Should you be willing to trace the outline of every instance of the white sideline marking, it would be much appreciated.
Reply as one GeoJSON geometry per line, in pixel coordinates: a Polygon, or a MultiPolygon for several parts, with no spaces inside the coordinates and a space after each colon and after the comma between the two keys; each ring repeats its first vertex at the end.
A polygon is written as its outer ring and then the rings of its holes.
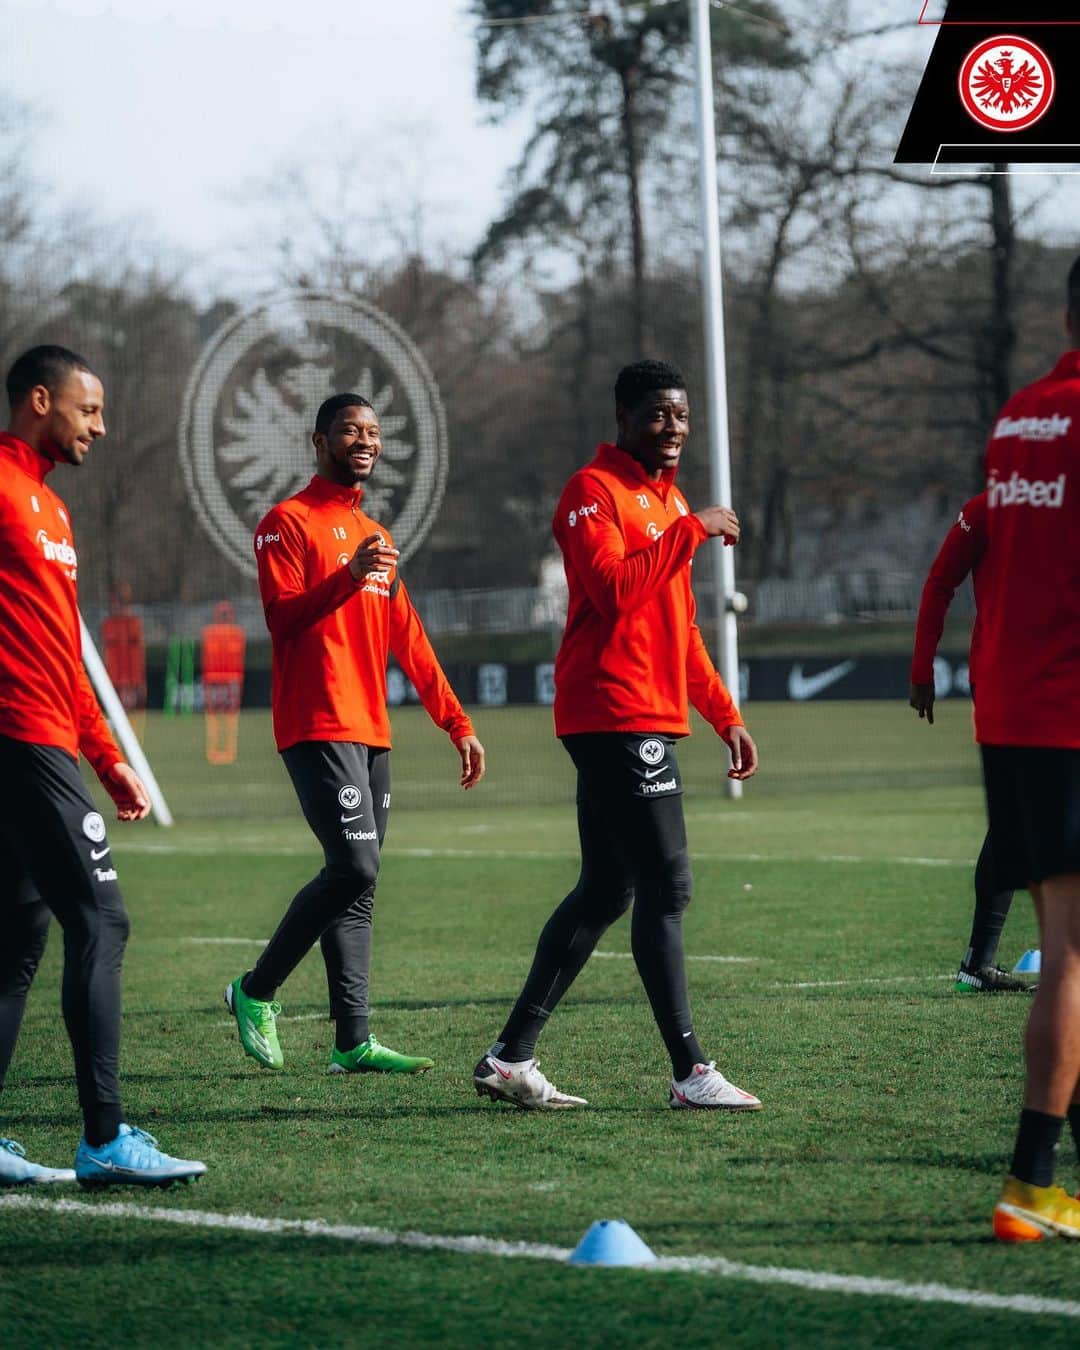
{"type": "MultiPolygon", "coordinates": [[[[545,1244],[506,1241],[473,1235],[449,1236],[362,1226],[328,1224],[320,1220],[280,1219],[193,1210],[155,1208],[122,1202],[100,1203],[12,1195],[0,1198],[0,1210],[34,1210],[88,1217],[130,1219],[192,1227],[335,1240],[380,1247],[398,1246],[471,1255],[527,1258],[565,1263],[571,1249],[545,1244]]],[[[1080,1302],[1023,1294],[998,1294],[931,1283],[913,1283],[883,1278],[843,1275],[806,1269],[752,1265],[719,1257],[696,1256],[659,1258],[654,1264],[632,1268],[639,1273],[689,1272],[765,1284],[787,1285],[816,1292],[890,1298],[929,1304],[948,1304],[1029,1315],[1040,1315],[1080,1319],[1080,1302]]]]}
{"type": "Polygon", "coordinates": [[[854,986],[869,984],[877,985],[930,980],[954,980],[956,976],[945,974],[923,975],[913,974],[903,976],[827,981],[791,982],[792,983],[778,982],[773,987],[798,989],[854,986]]]}
{"type": "MultiPolygon", "coordinates": [[[[725,955],[685,955],[684,960],[691,961],[727,963],[755,963],[759,958],[725,955]]],[[[595,950],[591,955],[595,958],[620,959],[633,960],[633,953],[595,950]]]]}
{"type": "MultiPolygon", "coordinates": [[[[690,857],[707,861],[805,863],[829,863],[972,868],[975,860],[911,856],[854,855],[840,854],[794,854],[711,852],[692,849],[690,857]]],[[[386,850],[386,856],[431,859],[445,858],[515,860],[578,860],[579,852],[571,850],[460,849],[451,848],[397,847],[390,845],[386,850]]],[[[226,851],[226,845],[133,842],[122,844],[121,853],[166,855],[187,854],[211,855],[226,851]]],[[[320,853],[317,846],[263,845],[257,840],[228,840],[227,851],[271,856],[310,857],[316,862],[320,853]]]]}
{"type": "Polygon", "coordinates": [[[262,939],[235,937],[188,937],[183,940],[191,944],[212,945],[258,945],[265,946],[270,939],[262,939]]]}

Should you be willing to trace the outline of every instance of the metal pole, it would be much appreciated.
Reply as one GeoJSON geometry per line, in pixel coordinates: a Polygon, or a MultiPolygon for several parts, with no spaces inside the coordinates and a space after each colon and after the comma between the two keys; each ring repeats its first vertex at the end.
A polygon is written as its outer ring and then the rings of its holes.
{"type": "Polygon", "coordinates": [[[171,812],[113,685],[87,626],[80,615],[83,661],[104,713],[110,722],[127,760],[146,787],[151,802],[154,819],[161,826],[172,826],[174,822],[171,812]]]}
{"type": "MultiPolygon", "coordinates": [[[[732,505],[721,250],[714,117],[714,99],[709,0],[689,0],[696,75],[701,220],[706,391],[708,416],[711,495],[715,504],[732,505]]],[[[713,544],[719,666],[723,680],[737,701],[740,687],[736,617],[730,605],[735,591],[734,549],[717,540],[713,544]]],[[[742,783],[728,779],[728,794],[735,799],[742,796],[742,783]]]]}

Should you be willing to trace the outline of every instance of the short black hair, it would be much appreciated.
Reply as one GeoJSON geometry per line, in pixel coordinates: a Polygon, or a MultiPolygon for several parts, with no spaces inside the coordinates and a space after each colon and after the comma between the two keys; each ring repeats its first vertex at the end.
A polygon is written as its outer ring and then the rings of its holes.
{"type": "Polygon", "coordinates": [[[1067,285],[1068,305],[1070,314],[1080,321],[1080,256],[1078,256],[1071,268],[1068,276],[1067,285]]]}
{"type": "Polygon", "coordinates": [[[371,402],[363,396],[352,393],[340,393],[332,396],[324,401],[318,409],[315,422],[315,432],[324,434],[328,432],[337,413],[343,409],[351,406],[372,407],[371,402]]]}
{"type": "Polygon", "coordinates": [[[47,344],[33,347],[18,357],[11,367],[6,378],[6,388],[10,407],[13,411],[33,389],[40,385],[54,393],[74,371],[84,371],[91,374],[95,373],[87,361],[75,352],[58,345],[47,344]]]}
{"type": "Polygon", "coordinates": [[[648,394],[658,390],[685,389],[686,385],[682,373],[675,366],[656,360],[641,360],[619,370],[614,389],[616,407],[633,408],[648,394]]]}

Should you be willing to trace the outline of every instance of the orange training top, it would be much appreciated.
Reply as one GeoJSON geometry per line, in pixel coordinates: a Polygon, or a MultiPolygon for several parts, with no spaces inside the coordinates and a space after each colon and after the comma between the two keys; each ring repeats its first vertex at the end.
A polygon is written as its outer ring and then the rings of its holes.
{"type": "Polygon", "coordinates": [[[695,619],[696,607],[690,583],[691,558],[707,534],[674,484],[674,471],[654,482],[630,455],[613,444],[601,444],[593,461],[575,474],[566,485],[556,510],[553,533],[562,552],[569,590],[568,616],[555,667],[555,722],[557,736],[591,732],[659,732],[681,737],[689,733],[688,699],[719,733],[743,720],[709,656],[695,619]]]}
{"type": "Polygon", "coordinates": [[[0,433],[0,735],[24,742],[61,748],[76,758],[80,748],[99,777],[123,758],[110,734],[82,662],[80,625],[77,598],[77,559],[72,528],[63,502],[44,481],[55,464],[23,441],[7,433],[0,433]]]}
{"type": "Polygon", "coordinates": [[[347,565],[361,541],[377,533],[392,545],[389,532],[361,511],[363,489],[340,486],[316,474],[302,491],[271,509],[257,528],[255,546],[261,595],[272,642],[272,709],[276,744],[280,751],[302,741],[343,741],[388,748],[391,744],[387,700],[387,658],[391,651],[433,720],[455,741],[473,733],[472,725],[447,681],[396,568],[354,580],[347,565]]]}

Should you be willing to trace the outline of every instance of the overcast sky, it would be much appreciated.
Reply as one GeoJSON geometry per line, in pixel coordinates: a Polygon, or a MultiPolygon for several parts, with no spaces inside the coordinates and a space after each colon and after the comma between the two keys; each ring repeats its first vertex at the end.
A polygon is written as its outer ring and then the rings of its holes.
{"type": "MultiPolygon", "coordinates": [[[[84,205],[107,222],[133,216],[146,224],[146,234],[193,257],[192,274],[211,284],[259,285],[258,262],[266,263],[268,202],[259,186],[285,164],[309,164],[323,200],[347,202],[347,210],[406,217],[421,205],[425,244],[462,254],[472,246],[499,209],[504,179],[530,128],[527,115],[506,126],[492,127],[474,96],[474,28],[462,0],[0,0],[0,74],[6,94],[34,104],[42,121],[35,143],[35,168],[59,206],[84,205]],[[349,163],[345,194],[327,166],[349,163]]],[[[863,0],[867,24],[912,6],[911,56],[918,65],[929,51],[935,29],[915,27],[919,0],[863,0]]],[[[1054,204],[1037,221],[1042,231],[1064,237],[1076,230],[1080,179],[1068,179],[1054,204]]],[[[1024,201],[1047,188],[1047,179],[1017,185],[1024,201]]]]}
{"type": "Polygon", "coordinates": [[[106,0],[0,0],[0,72],[7,95],[33,102],[44,120],[36,142],[37,173],[63,198],[90,206],[104,217],[138,216],[162,238],[200,255],[244,236],[247,188],[286,162],[328,163],[347,159],[370,166],[381,198],[423,201],[443,240],[468,247],[498,210],[502,178],[519,151],[525,126],[490,127],[473,93],[473,35],[460,0],[106,0]]]}

